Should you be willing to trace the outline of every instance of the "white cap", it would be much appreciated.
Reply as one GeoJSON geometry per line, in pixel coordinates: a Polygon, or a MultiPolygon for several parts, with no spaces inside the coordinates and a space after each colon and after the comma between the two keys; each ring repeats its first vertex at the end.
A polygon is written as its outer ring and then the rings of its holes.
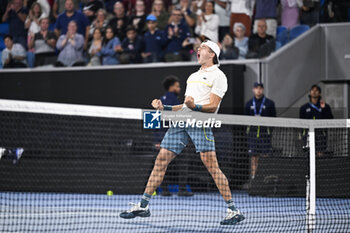
{"type": "Polygon", "coordinates": [[[207,41],[202,42],[202,45],[206,45],[207,46],[216,54],[218,61],[219,62],[220,49],[217,43],[214,42],[210,40],[205,40],[207,41]]]}

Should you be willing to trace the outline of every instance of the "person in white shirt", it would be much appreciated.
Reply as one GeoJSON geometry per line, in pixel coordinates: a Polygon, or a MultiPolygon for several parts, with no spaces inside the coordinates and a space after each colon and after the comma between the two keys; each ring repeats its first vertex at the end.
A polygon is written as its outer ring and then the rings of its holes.
{"type": "Polygon", "coordinates": [[[215,9],[214,7],[215,12],[219,17],[219,41],[222,41],[224,37],[228,32],[229,34],[230,18],[230,12],[229,5],[227,2],[231,1],[229,0],[214,0],[215,4],[215,9]]]}
{"type": "MultiPolygon", "coordinates": [[[[227,204],[228,208],[228,213],[225,219],[220,222],[221,225],[234,225],[244,220],[244,216],[240,212],[235,206],[229,186],[228,180],[219,167],[215,150],[215,141],[210,127],[192,127],[177,127],[169,128],[160,146],[161,148],[157,157],[154,167],[150,176],[140,203],[136,204],[129,210],[121,213],[120,217],[128,219],[138,217],[150,217],[149,202],[153,193],[163,180],[167,167],[172,160],[184,149],[191,139],[204,164],[214,180],[216,185],[227,204]]],[[[226,75],[218,68],[219,63],[218,58],[220,54],[220,49],[216,42],[209,41],[203,41],[197,53],[198,63],[202,66],[198,71],[190,75],[187,81],[187,86],[185,94],[185,100],[183,104],[173,106],[163,105],[160,99],[156,99],[152,101],[152,106],[158,110],[168,110],[177,111],[185,109],[209,113],[217,113],[222,99],[228,88],[226,75]]]]}
{"type": "Polygon", "coordinates": [[[216,43],[218,42],[219,19],[218,15],[214,13],[214,2],[208,1],[205,5],[205,12],[202,14],[197,16],[197,24],[195,29],[195,33],[199,35],[204,41],[204,39],[208,39],[216,43]]]}
{"type": "Polygon", "coordinates": [[[250,36],[251,32],[252,21],[251,18],[253,14],[254,4],[255,4],[255,0],[230,0],[231,2],[231,6],[230,27],[230,33],[233,37],[234,36],[233,27],[236,23],[242,23],[246,27],[245,36],[248,37],[250,36]]]}
{"type": "Polygon", "coordinates": [[[42,9],[41,5],[37,2],[34,2],[32,5],[27,18],[25,22],[25,28],[28,29],[28,34],[27,39],[28,45],[33,37],[34,39],[34,35],[40,31],[40,19],[47,17],[48,17],[42,10],[42,9]]]}
{"type": "Polygon", "coordinates": [[[5,35],[4,40],[5,45],[6,47],[2,52],[2,58],[3,68],[22,68],[27,67],[26,58],[26,52],[22,45],[18,43],[14,43],[13,41],[13,37],[10,35],[5,35]]]}

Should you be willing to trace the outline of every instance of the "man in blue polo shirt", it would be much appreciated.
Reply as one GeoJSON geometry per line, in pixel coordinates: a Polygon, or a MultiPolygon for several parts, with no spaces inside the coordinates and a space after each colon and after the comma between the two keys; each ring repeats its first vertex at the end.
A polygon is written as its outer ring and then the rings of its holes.
{"type": "Polygon", "coordinates": [[[160,62],[162,59],[162,50],[164,46],[166,43],[166,39],[164,31],[158,29],[157,26],[157,17],[151,14],[147,16],[146,21],[148,30],[144,35],[144,51],[142,54],[145,63],[156,62],[160,62]]]}
{"type": "MultiPolygon", "coordinates": [[[[251,157],[251,179],[254,179],[258,167],[259,155],[268,155],[272,149],[271,140],[271,133],[270,128],[266,127],[256,126],[251,126],[247,128],[248,142],[248,152],[251,157]]],[[[246,103],[245,108],[245,115],[260,117],[276,117],[276,111],[274,102],[264,96],[264,87],[262,83],[256,82],[255,81],[253,89],[254,97],[246,103]]]]}
{"type": "Polygon", "coordinates": [[[167,46],[165,50],[165,57],[164,57],[166,62],[181,61],[183,60],[181,52],[182,48],[182,44],[185,39],[191,36],[189,28],[185,21],[182,21],[183,16],[180,9],[176,8],[172,11],[172,17],[173,21],[165,27],[165,32],[167,36],[168,42],[167,46]]]}
{"type": "MultiPolygon", "coordinates": [[[[300,109],[299,115],[301,119],[311,119],[315,120],[320,119],[332,119],[334,118],[332,113],[331,108],[323,99],[322,101],[321,92],[321,87],[315,84],[310,89],[309,98],[309,102],[301,106],[300,109]]],[[[323,156],[327,149],[327,130],[323,129],[320,129],[315,131],[316,147],[316,152],[317,156],[323,156]]],[[[303,129],[303,139],[305,144],[307,144],[307,131],[303,129]]]]}
{"type": "Polygon", "coordinates": [[[80,34],[85,37],[85,47],[84,45],[85,49],[87,44],[90,28],[89,20],[87,18],[84,14],[80,12],[75,10],[73,0],[66,0],[65,5],[65,9],[66,9],[63,13],[58,16],[55,27],[55,32],[57,37],[58,37],[63,34],[66,34],[67,32],[68,25],[70,21],[75,21],[77,25],[77,33],[80,34]]]}

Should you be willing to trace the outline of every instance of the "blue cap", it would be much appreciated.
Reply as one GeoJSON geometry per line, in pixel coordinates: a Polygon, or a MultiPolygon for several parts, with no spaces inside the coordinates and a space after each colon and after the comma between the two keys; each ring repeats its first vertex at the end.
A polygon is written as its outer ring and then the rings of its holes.
{"type": "Polygon", "coordinates": [[[157,17],[152,14],[151,14],[147,16],[146,21],[157,21],[157,17]]]}
{"type": "Polygon", "coordinates": [[[257,88],[259,86],[262,88],[264,88],[263,84],[260,82],[255,82],[254,84],[254,88],[257,88]]]}

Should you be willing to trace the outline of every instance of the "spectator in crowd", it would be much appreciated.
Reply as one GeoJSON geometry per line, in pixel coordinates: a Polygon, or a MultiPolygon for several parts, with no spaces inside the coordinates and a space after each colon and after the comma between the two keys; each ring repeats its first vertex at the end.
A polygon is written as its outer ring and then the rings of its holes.
{"type": "Polygon", "coordinates": [[[224,37],[223,42],[222,40],[221,47],[220,60],[230,60],[237,59],[239,55],[239,50],[236,46],[235,48],[234,42],[232,38],[228,32],[224,37]]]}
{"type": "Polygon", "coordinates": [[[160,30],[164,30],[167,26],[168,24],[168,20],[170,16],[168,12],[165,10],[163,1],[161,0],[155,0],[153,3],[152,9],[152,13],[151,14],[157,17],[157,23],[158,27],[160,30]]]}
{"type": "Polygon", "coordinates": [[[235,23],[234,27],[235,43],[234,43],[236,48],[237,47],[239,50],[239,55],[238,59],[245,59],[248,51],[248,43],[249,39],[246,37],[245,36],[245,26],[241,23],[235,23]]]}
{"type": "Polygon", "coordinates": [[[121,53],[120,58],[120,62],[123,64],[128,64],[141,63],[142,61],[141,52],[143,48],[143,42],[141,37],[137,35],[136,29],[131,25],[130,24],[127,28],[126,33],[126,37],[122,42],[121,46],[118,50],[119,53],[121,53]]]}
{"type": "Polygon", "coordinates": [[[97,28],[96,27],[93,33],[93,38],[90,47],[88,51],[88,54],[90,58],[90,61],[88,65],[93,66],[99,66],[101,65],[101,61],[100,52],[102,48],[102,42],[103,38],[101,29],[97,28]]]}
{"type": "Polygon", "coordinates": [[[165,57],[164,57],[166,62],[181,61],[183,60],[182,53],[181,55],[182,45],[183,41],[188,37],[190,37],[190,32],[187,24],[183,22],[182,21],[182,17],[181,10],[177,8],[174,8],[172,12],[173,20],[170,25],[169,23],[165,30],[168,41],[167,46],[165,50],[165,57]]]}
{"type": "MultiPolygon", "coordinates": [[[[271,140],[271,129],[267,127],[255,126],[248,126],[247,130],[248,142],[248,152],[251,157],[251,179],[254,179],[258,168],[259,156],[266,156],[270,153],[272,149],[271,140]]],[[[274,102],[264,96],[264,87],[262,83],[255,82],[253,87],[253,91],[254,95],[252,99],[247,102],[245,106],[245,115],[253,116],[266,117],[276,117],[276,111],[274,102]]]]}
{"type": "Polygon", "coordinates": [[[120,50],[121,44],[119,38],[115,36],[114,31],[112,27],[108,26],[106,30],[105,36],[103,42],[102,48],[98,55],[101,56],[103,65],[115,65],[120,63],[119,61],[119,57],[118,50],[120,50]]]}
{"type": "MultiPolygon", "coordinates": [[[[66,9],[65,8],[65,4],[66,0],[55,0],[53,5],[52,10],[53,17],[57,20],[58,16],[63,13],[66,9]]],[[[81,1],[79,0],[73,0],[75,10],[79,10],[80,9],[80,5],[81,1]]]]}
{"type": "Polygon", "coordinates": [[[230,24],[230,16],[229,11],[227,11],[228,2],[232,1],[230,0],[214,0],[215,4],[214,12],[219,16],[219,41],[222,41],[225,35],[230,32],[230,28],[229,30],[230,24]]]}
{"type": "Polygon", "coordinates": [[[214,2],[210,1],[207,1],[205,5],[205,10],[203,14],[197,16],[197,25],[195,30],[196,34],[200,36],[203,39],[201,40],[208,39],[216,43],[218,42],[218,36],[219,20],[219,16],[214,13],[214,2]]]}
{"type": "Polygon", "coordinates": [[[49,25],[49,19],[47,18],[42,18],[39,20],[40,26],[40,31],[36,33],[31,37],[28,45],[29,49],[34,49],[35,57],[35,67],[48,65],[52,65],[56,63],[56,52],[55,54],[56,41],[57,41],[55,33],[53,32],[48,31],[49,25]]]}
{"type": "Polygon", "coordinates": [[[19,43],[14,43],[13,37],[10,35],[5,35],[4,40],[5,45],[6,47],[2,52],[2,58],[3,68],[20,68],[27,67],[26,58],[26,52],[22,45],[19,43]]]}
{"type": "Polygon", "coordinates": [[[157,20],[156,16],[152,15],[147,16],[146,21],[148,30],[144,35],[144,51],[142,55],[144,62],[148,63],[153,62],[159,62],[162,60],[162,56],[163,56],[162,50],[165,45],[167,40],[164,31],[157,28],[157,20]]]}
{"type": "Polygon", "coordinates": [[[311,27],[319,23],[320,13],[320,0],[305,0],[303,1],[303,5],[301,8],[301,14],[300,19],[301,17],[301,23],[304,24],[308,25],[311,27]]]}
{"type": "MultiPolygon", "coordinates": [[[[300,107],[299,117],[302,119],[311,119],[315,120],[320,119],[333,119],[333,115],[330,106],[323,101],[321,95],[321,87],[317,85],[312,85],[309,95],[309,102],[305,104],[300,107]]],[[[316,146],[316,152],[318,156],[322,156],[327,148],[327,130],[319,130],[315,132],[316,146]]],[[[303,132],[303,138],[305,145],[307,142],[307,132],[305,129],[303,132]]]]}
{"type": "Polygon", "coordinates": [[[27,18],[25,22],[25,29],[28,29],[28,43],[34,35],[40,31],[40,24],[39,22],[40,18],[43,18],[48,16],[41,12],[43,11],[42,10],[40,4],[36,2],[35,1],[32,5],[27,18]]]}
{"type": "Polygon", "coordinates": [[[60,14],[56,21],[55,30],[56,36],[59,37],[59,36],[67,33],[68,25],[71,21],[75,21],[77,28],[77,33],[83,36],[83,39],[85,35],[85,41],[84,45],[87,46],[88,39],[89,35],[90,25],[89,21],[84,14],[74,9],[74,1],[72,0],[66,0],[65,5],[65,9],[64,13],[60,14]]]}
{"type": "Polygon", "coordinates": [[[183,41],[182,47],[189,52],[186,55],[186,61],[198,61],[197,53],[198,49],[203,41],[202,40],[200,37],[191,38],[189,37],[183,41]]]}
{"type": "Polygon", "coordinates": [[[51,8],[50,4],[48,0],[36,0],[36,3],[39,3],[41,8],[42,14],[41,18],[42,17],[48,17],[50,16],[51,8]]]}
{"type": "Polygon", "coordinates": [[[137,30],[137,34],[139,35],[143,35],[145,31],[146,16],[145,11],[145,5],[143,0],[137,0],[136,3],[135,8],[135,12],[134,14],[130,16],[129,25],[131,25],[137,30]]]}
{"type": "Polygon", "coordinates": [[[47,18],[50,14],[51,9],[50,2],[54,0],[23,0],[23,7],[29,10],[30,9],[31,9],[34,2],[39,3],[41,7],[42,13],[44,13],[47,18]]]}
{"type": "Polygon", "coordinates": [[[121,41],[122,40],[125,38],[126,28],[128,24],[128,19],[125,13],[125,9],[123,4],[119,1],[115,3],[114,8],[115,17],[112,19],[110,21],[108,25],[109,26],[114,30],[114,35],[118,37],[121,41]]]}
{"type": "MultiPolygon", "coordinates": [[[[181,20],[185,21],[190,28],[191,29],[195,27],[196,25],[196,15],[192,12],[190,8],[190,4],[189,0],[180,0],[176,7],[180,9],[183,16],[183,19],[181,20]]],[[[170,16],[168,22],[169,23],[171,23],[173,21],[172,17],[174,16],[170,16]]]]}
{"type": "Polygon", "coordinates": [[[68,24],[68,28],[66,33],[60,36],[57,42],[56,46],[59,51],[60,49],[60,52],[57,61],[56,66],[60,67],[63,66],[84,66],[85,64],[83,57],[84,39],[82,35],[77,32],[78,28],[77,23],[74,21],[70,21],[68,24]]]}
{"type": "Polygon", "coordinates": [[[96,14],[96,18],[92,23],[90,27],[90,36],[93,36],[95,29],[99,29],[102,34],[104,34],[107,26],[108,24],[108,20],[106,18],[107,14],[105,10],[103,9],[99,9],[96,14]]]}
{"type": "MultiPolygon", "coordinates": [[[[137,0],[126,0],[128,1],[123,1],[126,11],[126,14],[130,16],[131,15],[135,14],[136,10],[136,4],[137,0]]],[[[154,1],[155,0],[143,0],[144,2],[145,10],[145,14],[147,15],[151,13],[152,5],[154,1]]],[[[172,0],[162,0],[165,1],[163,2],[168,4],[170,3],[168,2],[172,0]]]]}
{"type": "Polygon", "coordinates": [[[350,22],[349,16],[350,2],[349,0],[322,0],[320,1],[321,5],[321,18],[322,22],[350,22]]]}
{"type": "Polygon", "coordinates": [[[299,25],[299,18],[300,8],[301,8],[303,4],[302,0],[281,0],[282,9],[281,16],[281,25],[286,27],[289,29],[290,29],[298,25],[299,25]]]}
{"type": "Polygon", "coordinates": [[[275,47],[275,39],[270,35],[266,34],[267,28],[266,21],[262,19],[261,19],[259,20],[258,21],[258,26],[257,33],[250,36],[248,44],[248,51],[247,58],[260,58],[265,57],[269,55],[274,51],[275,47]]]}
{"type": "Polygon", "coordinates": [[[267,26],[267,31],[266,33],[276,38],[277,24],[277,6],[279,2],[279,0],[271,0],[267,1],[263,0],[256,0],[256,8],[254,26],[253,32],[255,33],[257,32],[258,20],[261,19],[265,19],[267,26]]]}
{"type": "Polygon", "coordinates": [[[197,15],[201,15],[203,12],[204,7],[206,2],[206,0],[193,0],[191,6],[191,10],[197,15]]]}
{"type": "Polygon", "coordinates": [[[104,5],[102,1],[100,0],[89,0],[84,4],[83,11],[83,12],[87,18],[88,18],[90,23],[91,23],[95,20],[97,11],[100,9],[103,9],[104,5]]]}
{"type": "Polygon", "coordinates": [[[252,25],[251,17],[253,13],[253,9],[255,0],[231,0],[231,5],[230,26],[230,35],[234,35],[233,31],[233,27],[235,23],[239,22],[243,24],[246,28],[245,36],[249,37],[251,33],[251,23],[252,25]]]}
{"type": "Polygon", "coordinates": [[[107,18],[112,15],[113,17],[114,13],[114,9],[115,3],[118,1],[122,1],[120,0],[104,0],[105,8],[107,12],[108,16],[107,18]]]}
{"type": "Polygon", "coordinates": [[[4,22],[8,21],[9,25],[9,33],[12,37],[15,44],[20,43],[25,49],[27,45],[27,34],[25,28],[24,23],[27,17],[28,12],[23,6],[23,0],[14,0],[8,2],[6,10],[2,18],[2,22],[4,22]]]}

